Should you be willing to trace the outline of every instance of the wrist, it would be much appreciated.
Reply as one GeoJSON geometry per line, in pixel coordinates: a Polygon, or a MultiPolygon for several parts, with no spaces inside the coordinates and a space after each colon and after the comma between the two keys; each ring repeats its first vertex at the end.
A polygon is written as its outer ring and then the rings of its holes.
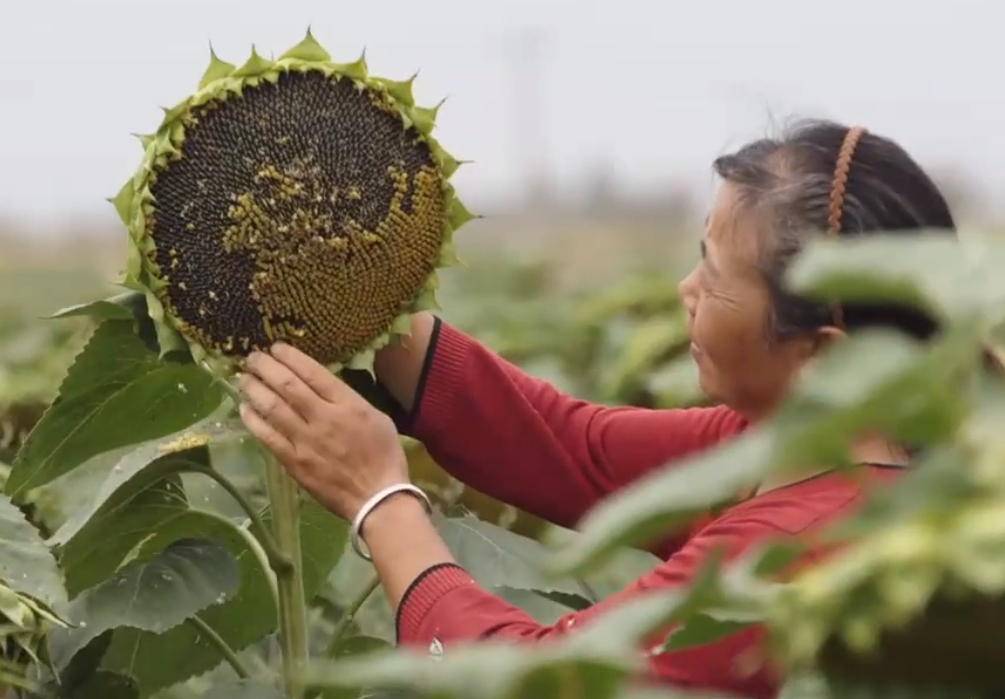
{"type": "Polygon", "coordinates": [[[435,565],[456,562],[433,523],[423,501],[407,491],[390,495],[367,515],[358,536],[367,550],[392,609],[397,610],[406,594],[418,577],[435,565]]]}
{"type": "Polygon", "coordinates": [[[400,536],[401,532],[429,520],[425,505],[415,494],[407,491],[401,491],[388,496],[366,515],[359,532],[361,538],[368,548],[372,548],[370,540],[377,540],[389,534],[393,536],[400,536]]]}

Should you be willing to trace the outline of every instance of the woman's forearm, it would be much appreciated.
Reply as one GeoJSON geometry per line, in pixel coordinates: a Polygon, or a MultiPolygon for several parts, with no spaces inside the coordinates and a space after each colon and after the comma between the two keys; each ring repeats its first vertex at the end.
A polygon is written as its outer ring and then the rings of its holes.
{"type": "Polygon", "coordinates": [[[398,493],[388,498],[367,516],[361,531],[361,537],[368,548],[382,586],[392,609],[396,611],[409,587],[427,569],[438,564],[456,562],[426,513],[420,501],[409,493],[398,493]]]}
{"type": "Polygon", "coordinates": [[[434,325],[434,318],[429,312],[420,312],[411,317],[411,334],[390,346],[379,351],[375,359],[374,368],[378,380],[406,411],[410,411],[414,408],[419,382],[429,349],[434,325]]]}
{"type": "MultiPolygon", "coordinates": [[[[530,376],[472,338],[427,314],[420,314],[413,321],[414,335],[403,344],[385,349],[377,356],[376,371],[382,385],[409,414],[398,422],[400,430],[422,442],[436,463],[451,475],[473,489],[536,516],[569,528],[602,496],[628,480],[609,467],[609,463],[633,463],[631,458],[608,459],[599,437],[610,432],[600,428],[600,413],[623,414],[621,410],[590,404],[563,393],[541,379],[530,376]]],[[[632,450],[636,441],[653,442],[652,429],[628,441],[632,450]]]]}

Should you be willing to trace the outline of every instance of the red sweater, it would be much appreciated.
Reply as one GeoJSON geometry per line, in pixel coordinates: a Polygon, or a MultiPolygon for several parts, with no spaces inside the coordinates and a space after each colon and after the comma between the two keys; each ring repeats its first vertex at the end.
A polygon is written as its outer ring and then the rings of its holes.
{"type": "MultiPolygon", "coordinates": [[[[725,407],[659,410],[594,405],[561,393],[544,381],[532,378],[449,325],[437,322],[415,409],[401,428],[424,443],[433,457],[451,474],[473,488],[561,526],[572,527],[598,501],[652,469],[735,436],[747,426],[743,417],[725,407]]],[[[565,615],[551,627],[539,624],[521,610],[480,587],[458,566],[437,566],[423,573],[406,594],[397,613],[398,643],[430,647],[487,638],[533,643],[560,636],[642,591],[687,585],[711,547],[724,545],[727,557],[735,556],[762,539],[802,534],[841,515],[860,498],[860,487],[837,475],[827,475],[764,493],[694,525],[681,535],[661,543],[652,552],[666,561],[614,595],[585,610],[565,615]]],[[[751,628],[705,646],[651,656],[652,678],[669,685],[721,691],[753,698],[772,698],[779,692],[779,679],[768,667],[750,673],[737,666],[764,634],[760,628],[751,628]]]]}

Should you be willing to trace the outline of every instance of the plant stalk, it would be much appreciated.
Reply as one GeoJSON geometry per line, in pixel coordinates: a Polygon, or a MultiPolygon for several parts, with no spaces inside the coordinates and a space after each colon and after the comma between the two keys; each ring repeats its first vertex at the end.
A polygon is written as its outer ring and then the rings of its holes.
{"type": "Polygon", "coordinates": [[[357,612],[379,586],[379,579],[375,573],[371,579],[349,603],[334,629],[326,651],[326,656],[332,658],[336,656],[340,645],[348,630],[357,612]]]}
{"type": "Polygon", "coordinates": [[[245,679],[249,678],[250,674],[248,670],[241,661],[237,654],[213,628],[196,614],[185,621],[196,628],[199,633],[205,636],[210,643],[220,651],[226,661],[240,678],[245,679]]]}
{"type": "Polygon", "coordinates": [[[292,561],[277,543],[270,529],[266,527],[257,511],[231,481],[213,468],[189,461],[185,461],[186,468],[189,472],[203,475],[213,480],[231,496],[249,518],[252,527],[260,537],[260,542],[267,555],[270,568],[277,573],[288,568],[292,565],[292,561]]]}
{"type": "Polygon", "coordinates": [[[293,565],[276,571],[279,605],[279,641],[281,650],[285,695],[290,699],[300,699],[303,694],[303,674],[306,669],[308,654],[308,637],[306,600],[303,584],[303,568],[300,537],[300,495],[298,486],[274,457],[263,449],[265,456],[265,473],[273,520],[273,536],[279,548],[293,565]]]}

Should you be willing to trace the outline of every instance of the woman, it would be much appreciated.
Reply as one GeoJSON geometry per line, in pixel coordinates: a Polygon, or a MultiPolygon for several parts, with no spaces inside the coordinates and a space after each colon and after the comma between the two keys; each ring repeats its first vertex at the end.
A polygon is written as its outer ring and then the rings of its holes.
{"type": "MultiPolygon", "coordinates": [[[[680,285],[702,388],[721,407],[661,410],[602,407],[564,395],[542,380],[529,377],[454,328],[424,313],[414,316],[410,341],[379,353],[376,377],[402,407],[396,428],[421,440],[444,468],[470,486],[561,526],[571,527],[597,502],[653,468],[729,439],[772,412],[803,365],[829,343],[867,324],[894,327],[924,340],[935,331],[932,321],[916,312],[884,304],[822,305],[791,296],[780,285],[781,273],[811,231],[847,236],[938,229],[954,235],[954,222],[943,195],[910,156],[894,142],[858,128],[816,122],[800,125],[780,140],[760,140],[713,163],[722,180],[701,245],[702,260],[680,285]]],[[[487,638],[534,642],[565,634],[641,591],[686,585],[712,546],[723,546],[730,557],[767,538],[802,535],[841,516],[860,499],[862,486],[830,471],[796,482],[763,483],[754,498],[693,523],[685,533],[654,548],[664,562],[612,597],[546,627],[477,585],[455,561],[427,517],[422,500],[406,490],[370,500],[387,487],[408,482],[407,469],[394,422],[319,365],[288,346],[252,356],[240,384],[247,401],[240,409],[247,428],[271,449],[300,484],[334,512],[350,521],[363,515],[362,535],[397,618],[398,642],[440,649],[456,642],[487,638]]],[[[750,674],[735,662],[761,640],[761,629],[749,629],[709,645],[650,657],[653,677],[669,685],[719,690],[750,697],[774,697],[780,680],[767,666],[750,674]]],[[[873,482],[895,476],[909,460],[903,449],[878,437],[855,442],[851,454],[873,482]]]]}

